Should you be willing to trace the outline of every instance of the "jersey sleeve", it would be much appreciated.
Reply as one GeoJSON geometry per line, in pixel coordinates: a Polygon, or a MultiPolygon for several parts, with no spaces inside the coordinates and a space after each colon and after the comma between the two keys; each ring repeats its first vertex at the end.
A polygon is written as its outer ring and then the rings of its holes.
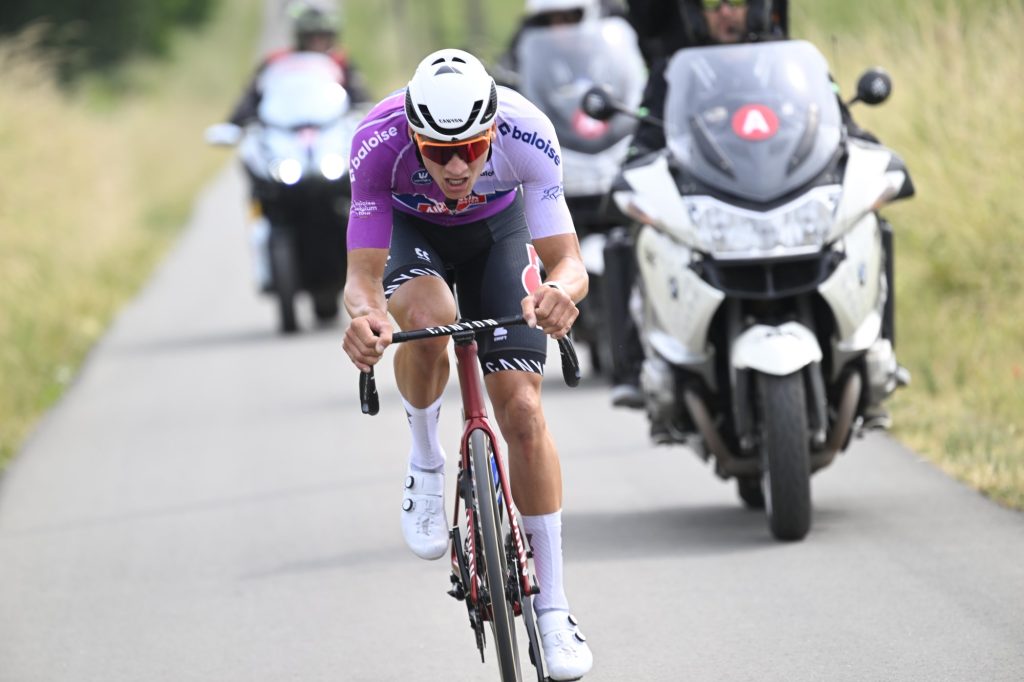
{"type": "Polygon", "coordinates": [[[347,250],[362,248],[389,248],[392,226],[392,173],[395,157],[392,147],[398,132],[396,127],[386,122],[364,121],[354,136],[350,153],[349,174],[351,185],[351,203],[347,228],[347,250]]]}
{"type": "Polygon", "coordinates": [[[539,110],[530,103],[531,115],[526,118],[520,118],[511,134],[519,136],[512,148],[516,150],[515,165],[522,184],[526,216],[531,235],[534,239],[574,232],[572,218],[564,196],[563,172],[560,146],[552,122],[539,110]]]}

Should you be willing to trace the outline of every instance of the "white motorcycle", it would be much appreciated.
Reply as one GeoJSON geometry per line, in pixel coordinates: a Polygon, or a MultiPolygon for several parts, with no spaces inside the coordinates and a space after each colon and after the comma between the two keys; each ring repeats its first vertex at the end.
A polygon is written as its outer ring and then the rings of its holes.
{"type": "Polygon", "coordinates": [[[639,106],[646,78],[646,71],[634,29],[623,18],[613,16],[585,20],[577,24],[526,28],[517,45],[518,72],[511,84],[542,110],[553,123],[560,144],[564,181],[564,194],[580,239],[585,263],[591,279],[591,294],[581,304],[581,315],[574,328],[574,337],[587,343],[596,371],[610,370],[612,362],[607,327],[607,310],[621,308],[621,315],[626,313],[626,302],[607,301],[601,288],[605,265],[604,250],[611,232],[626,221],[610,200],[610,190],[625,158],[636,121],[625,117],[607,121],[591,118],[581,108],[581,98],[593,85],[601,85],[612,97],[630,107],[639,106]]]}
{"type": "MultiPolygon", "coordinates": [[[[781,540],[802,540],[812,525],[810,474],[828,466],[858,432],[881,421],[879,404],[910,376],[897,364],[894,352],[892,230],[877,212],[886,203],[913,195],[913,186],[902,160],[886,147],[848,136],[824,58],[814,46],[799,40],[685,49],[674,55],[665,73],[668,85],[664,126],[668,148],[629,163],[614,200],[640,223],[636,244],[639,277],[632,303],[646,353],[641,376],[649,417],[668,442],[690,442],[704,458],[713,458],[718,476],[737,478],[739,495],[750,507],[765,507],[772,535],[781,540]]],[[[876,105],[888,97],[892,86],[885,72],[871,69],[860,79],[856,100],[876,105]]],[[[627,109],[595,90],[585,97],[586,109],[601,119],[627,109]]]]}
{"type": "Polygon", "coordinates": [[[347,92],[340,83],[340,66],[328,56],[317,52],[295,52],[274,61],[261,73],[259,87],[261,94],[257,120],[242,129],[229,123],[213,125],[205,131],[208,143],[216,145],[239,145],[239,155],[251,182],[254,218],[249,228],[257,287],[277,298],[280,328],[284,333],[297,331],[296,298],[303,291],[311,295],[315,317],[322,322],[334,320],[339,313],[339,297],[344,285],[346,269],[346,227],[351,195],[347,169],[352,137],[363,112],[353,110],[347,92]]]}

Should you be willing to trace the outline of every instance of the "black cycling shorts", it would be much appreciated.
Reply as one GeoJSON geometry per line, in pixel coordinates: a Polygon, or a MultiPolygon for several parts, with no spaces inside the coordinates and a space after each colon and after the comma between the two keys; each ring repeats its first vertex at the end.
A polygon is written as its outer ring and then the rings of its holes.
{"type": "MultiPolygon", "coordinates": [[[[397,210],[393,212],[394,223],[388,259],[384,274],[385,295],[389,298],[403,283],[419,276],[435,276],[444,279],[457,295],[459,314],[462,319],[486,319],[521,314],[521,300],[541,284],[540,261],[531,242],[521,197],[507,208],[493,216],[462,226],[441,226],[397,210]]],[[[484,374],[505,370],[527,371],[543,375],[547,349],[547,337],[542,331],[524,326],[512,326],[477,335],[479,359],[484,374]]]]}

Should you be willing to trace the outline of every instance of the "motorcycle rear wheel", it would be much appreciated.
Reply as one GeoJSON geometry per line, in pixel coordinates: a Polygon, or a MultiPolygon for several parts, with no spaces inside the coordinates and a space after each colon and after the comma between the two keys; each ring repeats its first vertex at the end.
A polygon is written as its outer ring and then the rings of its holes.
{"type": "Polygon", "coordinates": [[[809,531],[811,523],[810,460],[805,391],[801,372],[782,377],[760,374],[756,376],[757,392],[761,422],[762,486],[766,512],[771,532],[776,539],[784,541],[801,541],[809,531]]]}
{"type": "Polygon", "coordinates": [[[748,509],[764,509],[765,505],[765,500],[764,495],[759,478],[737,478],[737,493],[748,509]]]}

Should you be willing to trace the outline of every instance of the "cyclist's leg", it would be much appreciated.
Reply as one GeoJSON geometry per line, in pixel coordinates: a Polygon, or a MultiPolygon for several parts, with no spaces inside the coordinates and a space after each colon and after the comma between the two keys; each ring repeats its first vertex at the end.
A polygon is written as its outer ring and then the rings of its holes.
{"type": "MultiPolygon", "coordinates": [[[[437,423],[441,405],[441,395],[449,373],[447,337],[399,345],[394,362],[396,378],[408,417],[412,440],[403,491],[401,523],[404,538],[415,554],[428,560],[442,557],[448,548],[448,525],[444,509],[444,472],[445,454],[437,434],[437,423]]],[[[421,233],[415,221],[401,218],[397,212],[388,261],[383,280],[390,312],[401,329],[408,329],[452,323],[455,316],[455,305],[449,286],[443,277],[445,270],[442,260],[421,233]]]]}
{"type": "MultiPolygon", "coordinates": [[[[478,339],[485,381],[497,422],[506,440],[513,497],[523,517],[523,528],[530,539],[541,592],[534,601],[551,679],[575,679],[590,670],[592,655],[569,616],[562,578],[561,521],[562,481],[557,450],[546,423],[541,406],[541,383],[548,339],[538,330],[515,326],[478,339]]],[[[460,302],[464,313],[482,317],[496,317],[519,313],[521,299],[529,292],[535,276],[539,282],[539,261],[532,247],[521,206],[519,202],[490,220],[495,242],[485,258],[459,270],[460,302]]]]}
{"type": "MultiPolygon", "coordinates": [[[[455,316],[455,306],[449,283],[445,279],[446,268],[443,260],[423,233],[425,227],[422,221],[395,210],[392,237],[387,264],[383,277],[389,312],[401,329],[412,329],[453,323],[455,316]]],[[[438,338],[400,345],[397,349],[394,362],[396,380],[401,394],[413,405],[419,408],[427,407],[438,399],[447,381],[449,372],[447,348],[448,338],[438,338]]]]}

